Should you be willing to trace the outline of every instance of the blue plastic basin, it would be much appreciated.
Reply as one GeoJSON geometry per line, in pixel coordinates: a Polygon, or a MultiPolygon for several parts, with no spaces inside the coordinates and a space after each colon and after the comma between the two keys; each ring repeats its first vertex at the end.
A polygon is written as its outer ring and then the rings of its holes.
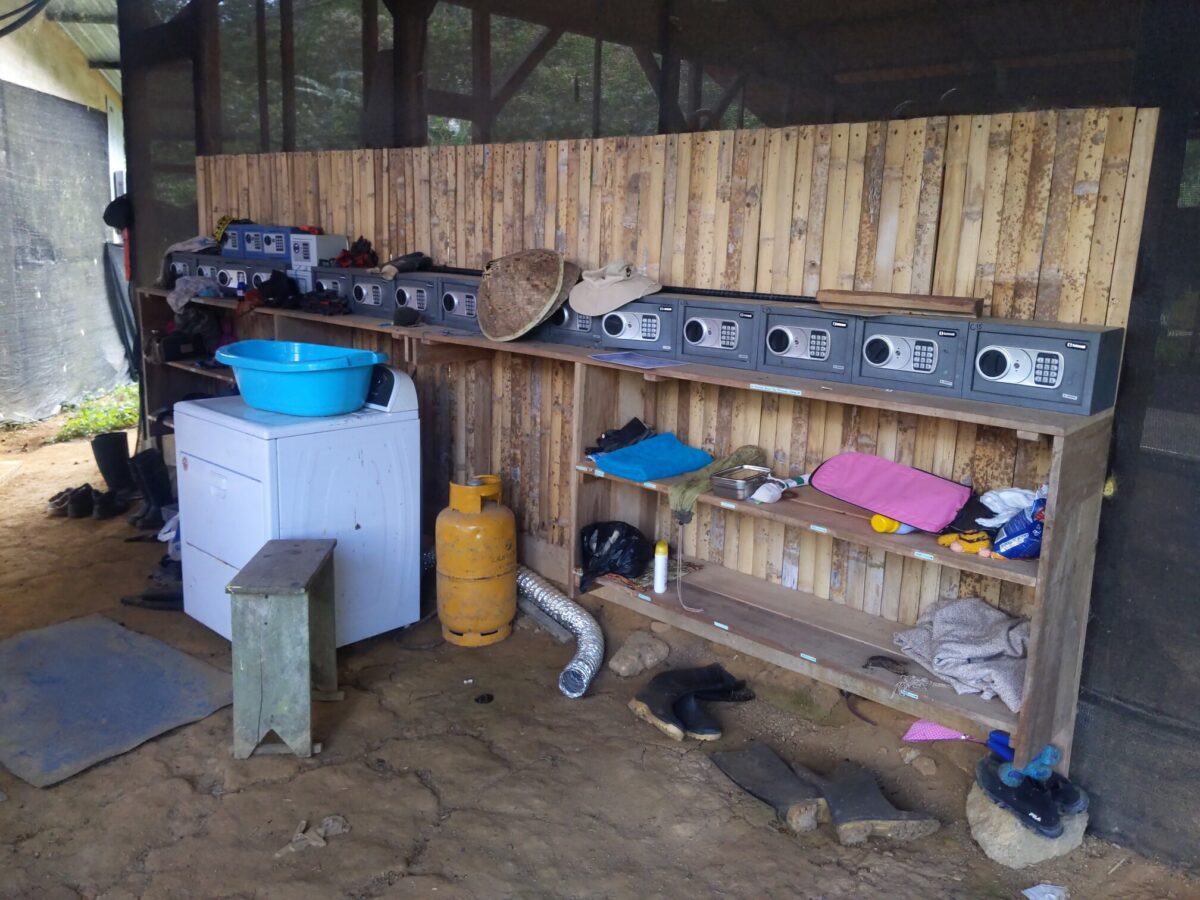
{"type": "Polygon", "coordinates": [[[221,348],[216,353],[217,360],[232,367],[243,399],[249,405],[263,410],[301,416],[329,416],[353,412],[365,404],[373,365],[386,361],[386,355],[376,352],[335,346],[285,341],[249,340],[234,343],[221,348]]]}

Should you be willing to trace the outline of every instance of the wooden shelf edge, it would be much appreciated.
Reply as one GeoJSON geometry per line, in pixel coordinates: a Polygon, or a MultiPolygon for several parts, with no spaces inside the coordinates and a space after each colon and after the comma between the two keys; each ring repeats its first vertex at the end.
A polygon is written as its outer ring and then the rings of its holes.
{"type": "MultiPolygon", "coordinates": [[[[879,646],[879,640],[866,643],[821,624],[805,620],[800,614],[786,616],[706,591],[689,591],[687,585],[696,574],[685,577],[685,594],[688,603],[704,610],[696,614],[683,609],[676,601],[673,582],[665,595],[642,595],[614,582],[603,582],[589,594],[748,655],[858,695],[919,718],[927,718],[974,735],[997,728],[1016,734],[1018,718],[997,699],[985,701],[977,695],[957,695],[952,688],[929,674],[930,687],[900,694],[898,677],[880,668],[862,668],[869,656],[880,654],[903,658],[895,646],[879,646]]],[[[811,597],[804,605],[819,603],[835,606],[830,615],[844,616],[846,609],[811,597]]],[[[913,662],[909,669],[918,674],[924,671],[913,662]]]]}
{"type": "MultiPolygon", "coordinates": [[[[924,534],[894,535],[877,533],[871,529],[866,517],[858,518],[834,510],[796,501],[781,501],[775,504],[760,504],[728,500],[706,492],[698,497],[699,502],[740,514],[768,520],[788,526],[806,529],[863,546],[878,548],[902,557],[909,557],[1008,582],[1033,587],[1037,586],[1039,565],[1038,560],[1002,560],[954,552],[937,544],[935,537],[924,534]]],[[[576,472],[585,477],[601,478],[666,495],[675,479],[664,479],[653,482],[638,482],[601,472],[590,461],[576,464],[576,472]]],[[[838,503],[830,498],[830,504],[838,503]]]]}
{"type": "Polygon", "coordinates": [[[227,368],[213,369],[207,369],[197,366],[194,362],[186,360],[173,360],[163,363],[168,367],[193,374],[199,376],[217,380],[230,385],[236,385],[236,379],[231,370],[227,368]]]}

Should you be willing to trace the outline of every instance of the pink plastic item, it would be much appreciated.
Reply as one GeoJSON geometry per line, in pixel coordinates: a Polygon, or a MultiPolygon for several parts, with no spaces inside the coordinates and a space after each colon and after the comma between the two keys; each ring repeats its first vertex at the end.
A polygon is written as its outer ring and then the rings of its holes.
{"type": "Polygon", "coordinates": [[[939,532],[951,522],[970,497],[970,488],[923,471],[870,454],[843,453],[826,460],[813,473],[810,484],[823,493],[913,526],[927,532],[939,532]]]}
{"type": "Polygon", "coordinates": [[[917,720],[909,728],[902,740],[906,742],[923,742],[960,740],[978,743],[985,743],[978,739],[929,720],[917,720]]]}

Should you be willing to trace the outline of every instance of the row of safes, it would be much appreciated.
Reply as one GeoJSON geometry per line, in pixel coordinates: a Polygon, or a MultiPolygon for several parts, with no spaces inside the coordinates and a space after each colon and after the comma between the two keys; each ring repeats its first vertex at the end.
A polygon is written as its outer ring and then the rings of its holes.
{"type": "MultiPolygon", "coordinates": [[[[578,315],[566,304],[527,338],[609,350],[632,350],[655,357],[894,390],[1090,415],[1114,404],[1123,340],[1123,329],[1100,326],[1053,324],[991,318],[971,319],[914,315],[851,315],[828,310],[803,298],[713,297],[663,291],[598,317],[578,315]]],[[[317,267],[288,270],[303,290],[329,290],[348,300],[354,313],[391,321],[399,308],[415,309],[427,324],[477,333],[477,275],[422,272],[387,280],[359,270],[317,267]]],[[[172,263],[178,273],[208,274],[231,291],[241,282],[254,287],[271,276],[271,264],[222,256],[175,254],[172,263]]]]}

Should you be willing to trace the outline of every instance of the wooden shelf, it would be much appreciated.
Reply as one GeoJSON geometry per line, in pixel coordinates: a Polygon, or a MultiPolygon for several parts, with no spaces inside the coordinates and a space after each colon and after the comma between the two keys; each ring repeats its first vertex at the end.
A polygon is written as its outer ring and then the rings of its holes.
{"type": "Polygon", "coordinates": [[[559,360],[640,373],[648,381],[675,379],[888,410],[1010,429],[1022,434],[1066,435],[1075,433],[1112,418],[1112,409],[1087,416],[1043,411],[957,398],[919,394],[708,365],[684,364],[650,370],[638,370],[632,367],[592,359],[592,354],[609,351],[527,340],[499,343],[477,335],[431,326],[401,329],[393,327],[387,329],[406,336],[418,336],[425,343],[446,343],[559,360]]]}
{"type": "Polygon", "coordinates": [[[674,580],[663,595],[638,593],[618,583],[603,579],[591,594],[702,637],[918,717],[929,718],[965,732],[981,735],[994,728],[1015,733],[1018,719],[999,699],[983,700],[980,695],[961,695],[910,660],[909,674],[927,676],[930,686],[902,692],[896,687],[900,678],[884,669],[863,667],[873,654],[905,659],[892,640],[894,633],[907,627],[800,592],[711,564],[683,578],[682,591],[684,602],[701,612],[689,612],[678,603],[674,580]]]}
{"type": "MultiPolygon", "coordinates": [[[[1038,578],[1038,560],[1007,560],[954,552],[939,545],[931,534],[892,535],[875,532],[869,525],[870,512],[823,494],[809,487],[794,489],[798,496],[797,500],[782,500],[772,505],[728,500],[711,493],[700,494],[699,502],[742,514],[812,531],[866,546],[1021,585],[1036,586],[1038,578]]],[[[678,478],[663,479],[653,482],[636,482],[599,471],[590,461],[575,465],[577,472],[584,477],[600,478],[666,494],[678,478]]]]}
{"type": "MultiPolygon", "coordinates": [[[[354,314],[330,316],[294,310],[260,307],[254,313],[325,323],[333,327],[389,333],[392,337],[416,339],[425,344],[446,344],[579,363],[605,368],[639,372],[648,382],[672,379],[855,405],[1010,429],[1021,435],[1069,435],[1111,419],[1112,409],[1086,417],[955,398],[919,394],[699,364],[683,364],[652,370],[642,370],[590,358],[601,350],[524,339],[510,342],[494,342],[480,335],[433,325],[400,327],[378,318],[354,314]]],[[[236,301],[225,298],[198,298],[191,302],[227,309],[236,307],[236,301]]],[[[167,296],[161,289],[142,289],[148,295],[167,296]]]]}
{"type": "Polygon", "coordinates": [[[236,379],[229,367],[213,368],[202,368],[193,360],[175,360],[163,363],[168,367],[188,372],[192,374],[217,380],[230,385],[236,385],[236,379]]]}

